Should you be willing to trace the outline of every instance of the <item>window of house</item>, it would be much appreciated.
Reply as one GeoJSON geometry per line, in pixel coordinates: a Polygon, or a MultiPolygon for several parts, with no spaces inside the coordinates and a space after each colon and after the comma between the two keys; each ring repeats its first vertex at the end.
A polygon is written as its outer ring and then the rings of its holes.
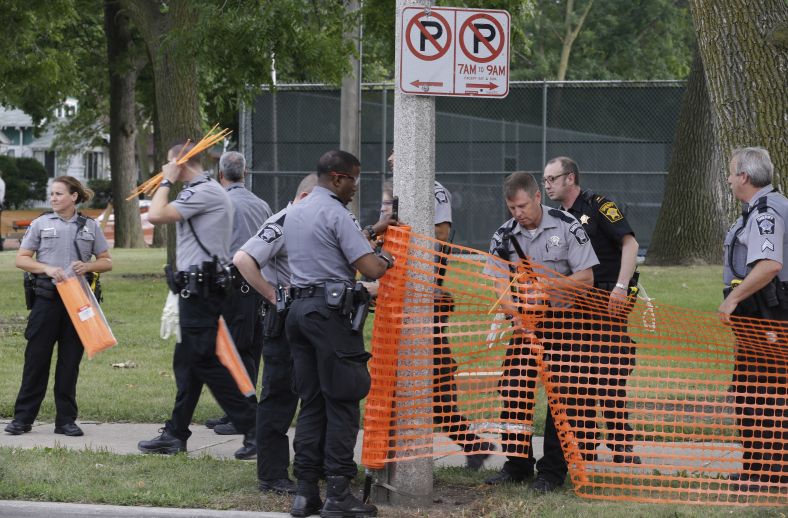
{"type": "Polygon", "coordinates": [[[103,164],[103,153],[99,152],[85,152],[84,157],[85,179],[92,180],[101,178],[101,172],[103,164]]]}
{"type": "Polygon", "coordinates": [[[48,178],[54,178],[56,170],[56,155],[54,151],[44,151],[44,165],[47,172],[48,178]]]}

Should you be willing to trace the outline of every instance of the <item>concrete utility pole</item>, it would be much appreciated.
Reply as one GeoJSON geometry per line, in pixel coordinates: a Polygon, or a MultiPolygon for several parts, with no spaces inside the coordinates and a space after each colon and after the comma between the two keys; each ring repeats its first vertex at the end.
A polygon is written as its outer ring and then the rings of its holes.
{"type": "MultiPolygon", "coordinates": [[[[360,131],[361,103],[361,22],[359,19],[359,23],[345,34],[345,38],[353,42],[356,54],[350,57],[351,72],[342,79],[340,106],[341,115],[340,126],[340,149],[349,152],[361,160],[360,131]]],[[[360,206],[362,193],[360,189],[348,208],[360,219],[360,206]]],[[[358,14],[360,7],[358,0],[347,1],[346,9],[349,15],[358,14]]],[[[362,162],[362,172],[365,167],[362,162]]]]}
{"type": "MultiPolygon", "coordinates": [[[[399,89],[399,70],[397,66],[395,80],[394,113],[394,194],[399,197],[399,213],[401,221],[411,226],[414,233],[434,236],[435,125],[435,98],[430,96],[405,95],[399,89]]],[[[393,505],[427,506],[432,504],[433,473],[433,460],[431,455],[427,458],[391,463],[389,471],[389,484],[399,491],[390,493],[389,500],[393,505]]],[[[432,301],[413,300],[408,297],[405,302],[405,330],[402,335],[407,344],[417,348],[420,356],[429,358],[434,344],[427,338],[409,339],[408,335],[431,336],[433,320],[406,315],[415,311],[425,312],[425,304],[432,308],[432,301]],[[421,328],[408,328],[414,324],[424,324],[421,328]]],[[[425,386],[432,372],[431,360],[399,359],[400,365],[405,369],[422,378],[422,381],[410,381],[406,389],[419,395],[420,400],[410,402],[410,407],[432,408],[432,391],[425,386]]],[[[413,435],[423,434],[423,429],[432,427],[431,415],[411,416],[412,410],[397,407],[394,412],[399,426],[409,424],[421,427],[409,433],[413,435]]],[[[397,0],[396,25],[395,62],[399,65],[402,32],[401,13],[405,7],[432,7],[432,2],[425,0],[397,0]]],[[[409,439],[406,431],[401,429],[398,441],[417,446],[419,450],[432,452],[432,439],[409,439]]],[[[434,261],[431,254],[422,253],[421,261],[434,261]]]]}

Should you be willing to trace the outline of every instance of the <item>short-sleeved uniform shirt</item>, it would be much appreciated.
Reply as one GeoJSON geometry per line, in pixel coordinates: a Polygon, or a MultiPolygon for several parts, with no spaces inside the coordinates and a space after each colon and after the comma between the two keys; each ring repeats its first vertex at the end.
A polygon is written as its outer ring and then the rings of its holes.
{"type": "Polygon", "coordinates": [[[318,186],[304,200],[289,207],[284,226],[285,244],[287,248],[291,273],[291,285],[295,287],[305,287],[322,284],[328,281],[340,280],[352,283],[355,278],[355,269],[352,264],[363,256],[373,252],[371,245],[361,231],[361,227],[355,217],[338,198],[328,189],[318,186]]]}
{"type": "Polygon", "coordinates": [[[232,236],[232,225],[233,209],[229,196],[220,184],[205,174],[188,183],[171,204],[183,218],[177,225],[177,270],[186,272],[191,265],[201,266],[203,262],[212,260],[214,254],[225,264],[230,260],[229,248],[232,236]],[[209,253],[206,253],[198,243],[196,234],[209,253]],[[188,220],[191,220],[194,231],[189,227],[188,220]]]}
{"type": "Polygon", "coordinates": [[[434,196],[435,200],[434,207],[434,224],[436,225],[447,222],[451,224],[452,222],[452,202],[451,193],[443,186],[439,182],[435,181],[434,184],[434,196]]]}
{"type": "Polygon", "coordinates": [[[284,230],[284,223],[290,204],[286,208],[268,218],[259,229],[240,249],[254,259],[261,271],[262,276],[273,286],[289,286],[291,273],[288,260],[287,248],[285,247],[284,230]]]}
{"type": "Polygon", "coordinates": [[[36,252],[36,260],[41,263],[66,269],[75,261],[88,262],[92,256],[96,256],[108,250],[108,244],[97,222],[87,217],[84,227],[78,231],[78,212],[74,214],[69,220],[65,220],[55,213],[51,212],[42,215],[34,220],[26,232],[20,244],[20,248],[36,252]],[[76,253],[79,248],[79,257],[76,253]]]}
{"type": "MultiPolygon", "coordinates": [[[[504,234],[508,232],[512,238],[508,241],[509,261],[516,262],[520,259],[510,240],[516,239],[522,250],[534,264],[538,264],[555,271],[562,275],[567,275],[593,267],[599,263],[590,241],[581,224],[567,212],[542,205],[542,219],[533,236],[529,231],[518,224],[514,218],[507,221],[493,235],[490,246],[490,254],[500,257],[499,247],[502,243],[504,234]]],[[[494,277],[506,277],[504,273],[493,268],[496,259],[489,257],[484,273],[494,277]]],[[[498,264],[499,268],[506,269],[503,264],[498,264]]],[[[551,272],[545,272],[548,276],[551,272]]]]}
{"type": "Polygon", "coordinates": [[[233,230],[232,241],[230,247],[230,256],[234,255],[241,247],[272,214],[272,212],[268,204],[246,188],[242,183],[235,183],[226,188],[234,209],[233,230]]]}
{"type": "Polygon", "coordinates": [[[785,223],[788,216],[788,200],[770,184],[759,190],[748,203],[743,206],[743,213],[729,229],[724,241],[723,278],[724,284],[728,287],[733,279],[743,279],[752,269],[759,260],[766,259],[773,260],[784,266],[779,274],[779,281],[788,281],[788,268],[785,267],[784,258],[788,253],[788,242],[785,238],[786,227],[785,223]]]}
{"type": "Polygon", "coordinates": [[[617,282],[621,266],[621,244],[625,236],[634,234],[624,214],[613,201],[587,190],[583,190],[568,211],[580,222],[591,241],[592,246],[600,263],[593,270],[595,283],[613,283],[617,282]]]}

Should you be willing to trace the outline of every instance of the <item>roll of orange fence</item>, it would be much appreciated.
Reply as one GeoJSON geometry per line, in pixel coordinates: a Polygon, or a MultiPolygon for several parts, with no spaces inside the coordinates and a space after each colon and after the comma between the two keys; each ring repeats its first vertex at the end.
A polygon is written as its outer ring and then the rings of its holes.
{"type": "MultiPolygon", "coordinates": [[[[732,317],[730,325],[722,323],[718,314],[673,307],[642,298],[621,312],[608,292],[580,285],[543,266],[525,260],[512,263],[475,249],[453,246],[449,254],[433,239],[393,227],[387,233],[384,247],[398,257],[395,268],[381,279],[372,338],[372,386],[366,405],[362,462],[371,468],[419,457],[485,454],[527,457],[532,434],[542,435],[542,417],[550,411],[575,492],[582,498],[715,505],[788,506],[788,323],[732,317]],[[549,407],[536,398],[541,385],[549,407]]],[[[646,283],[659,281],[644,275],[646,283]]]]}
{"type": "Polygon", "coordinates": [[[80,275],[73,275],[62,281],[55,284],[68,314],[75,328],[89,359],[97,353],[116,345],[117,341],[110,330],[104,315],[85,279],[80,275]]]}
{"type": "Polygon", "coordinates": [[[245,397],[249,397],[255,394],[255,388],[247,371],[241,360],[233,339],[223,317],[220,317],[219,322],[216,344],[216,353],[220,363],[227,368],[235,381],[240,391],[245,397]]]}

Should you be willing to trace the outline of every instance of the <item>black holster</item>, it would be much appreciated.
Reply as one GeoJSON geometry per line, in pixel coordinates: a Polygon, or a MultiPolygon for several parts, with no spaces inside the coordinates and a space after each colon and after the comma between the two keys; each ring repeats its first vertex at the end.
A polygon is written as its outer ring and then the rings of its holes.
{"type": "Polygon", "coordinates": [[[103,302],[103,293],[101,284],[100,279],[100,274],[95,272],[85,272],[85,278],[89,286],[93,292],[97,302],[99,303],[103,302]]]}
{"type": "Polygon", "coordinates": [[[32,309],[35,299],[35,276],[29,272],[24,272],[23,277],[23,283],[25,299],[26,307],[29,311],[32,309]]]}
{"type": "MultiPolygon", "coordinates": [[[[772,320],[788,320],[788,283],[781,282],[777,276],[765,286],[749,297],[741,301],[737,306],[733,314],[737,316],[761,318],[772,320]]],[[[726,298],[734,288],[727,287],[722,291],[726,298]]]]}
{"type": "Polygon", "coordinates": [[[291,299],[289,290],[279,285],[276,290],[276,304],[272,305],[266,301],[265,306],[265,313],[263,319],[263,338],[275,338],[281,336],[284,326],[291,299]]]}
{"type": "Polygon", "coordinates": [[[353,306],[351,314],[351,331],[357,334],[363,331],[365,321],[368,315],[371,297],[370,297],[369,293],[362,283],[357,282],[352,289],[352,296],[353,306]]]}

